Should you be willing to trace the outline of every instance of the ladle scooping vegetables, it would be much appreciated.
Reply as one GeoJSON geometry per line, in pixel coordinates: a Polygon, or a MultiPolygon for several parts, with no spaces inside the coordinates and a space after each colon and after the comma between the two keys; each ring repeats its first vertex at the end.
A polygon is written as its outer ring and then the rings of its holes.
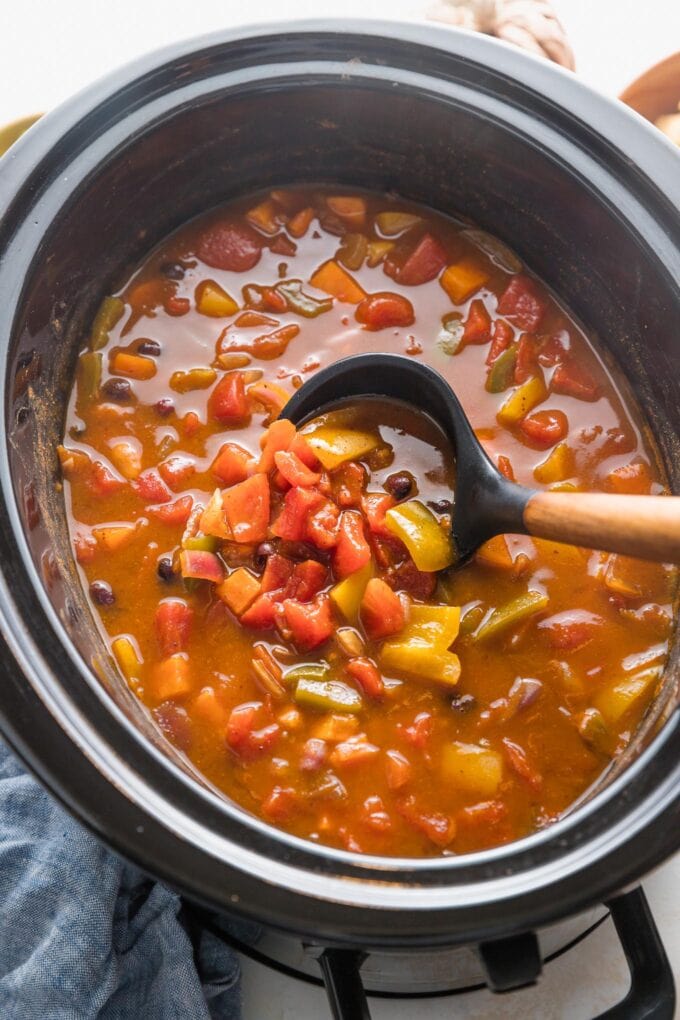
{"type": "MultiPolygon", "coordinates": [[[[363,354],[343,359],[310,377],[285,406],[282,415],[298,425],[345,401],[378,396],[403,401],[425,412],[440,425],[455,450],[457,482],[452,528],[456,563],[465,562],[484,542],[498,534],[523,534],[663,562],[680,562],[680,497],[536,491],[509,481],[490,461],[475,434],[453,389],[436,370],[405,356],[387,354],[363,354]]],[[[408,530],[409,520],[402,521],[403,527],[408,530]]]]}

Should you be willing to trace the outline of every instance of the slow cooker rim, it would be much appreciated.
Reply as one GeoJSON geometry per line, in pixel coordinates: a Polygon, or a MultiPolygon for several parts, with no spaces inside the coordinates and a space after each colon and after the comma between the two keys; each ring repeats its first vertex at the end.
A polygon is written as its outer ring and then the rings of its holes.
{"type": "MultiPolygon", "coordinates": [[[[135,67],[143,63],[147,66],[153,68],[158,66],[157,57],[162,56],[168,57],[172,52],[177,51],[178,55],[184,55],[195,52],[195,43],[180,44],[176,47],[170,47],[160,53],[135,63],[132,67],[135,67]]],[[[358,38],[365,39],[364,29],[367,23],[360,22],[356,23],[344,22],[333,22],[335,31],[341,32],[345,35],[356,35],[358,38]],[[360,30],[353,34],[349,27],[354,24],[360,30]]],[[[217,43],[215,36],[206,37],[211,43],[211,47],[218,45],[220,40],[227,35],[229,39],[239,38],[248,33],[247,29],[233,33],[221,33],[217,35],[217,43]]],[[[311,23],[307,23],[305,30],[311,32],[319,31],[321,26],[328,28],[328,22],[315,22],[311,23]]],[[[276,30],[269,26],[258,26],[254,34],[259,36],[270,35],[276,30]]],[[[396,37],[403,41],[408,42],[412,41],[409,34],[413,26],[408,26],[406,30],[406,35],[395,33],[396,37]]],[[[301,30],[299,25],[294,24],[283,28],[284,32],[289,33],[294,33],[301,30]]],[[[124,71],[112,76],[107,79],[113,86],[114,80],[118,81],[121,77],[125,77],[124,71]]],[[[88,89],[80,98],[84,108],[87,104],[87,99],[90,93],[88,89]]],[[[466,43],[473,41],[477,43],[483,42],[476,37],[472,35],[466,38],[466,43]]],[[[547,69],[537,61],[535,61],[536,68],[540,67],[540,71],[543,72],[547,69]]],[[[482,41],[492,46],[500,45],[488,40],[482,41]]],[[[511,52],[513,58],[520,56],[508,47],[509,52],[511,52]]],[[[381,33],[384,37],[385,33],[384,26],[381,26],[381,33]]],[[[51,118],[55,118],[60,111],[55,111],[51,118]]],[[[552,827],[550,830],[545,831],[555,833],[555,827],[552,827]]],[[[437,45],[434,48],[441,50],[443,48],[437,45]]],[[[432,34],[433,30],[428,30],[428,35],[432,34]]],[[[14,738],[21,740],[16,733],[14,738]]],[[[26,143],[27,147],[30,141],[30,137],[26,143]]],[[[71,105],[75,103],[75,101],[71,101],[71,105]]],[[[391,863],[391,859],[385,859],[391,863]]],[[[136,732],[135,736],[140,736],[136,732]]],[[[408,862],[412,865],[414,862],[408,862]]],[[[520,64],[523,62],[520,59],[520,64]]],[[[453,33],[455,36],[457,33],[453,33]]],[[[531,840],[533,837],[529,837],[531,840]]],[[[520,841],[523,843],[526,841],[520,841]]],[[[515,844],[517,847],[519,844],[515,844]]]]}

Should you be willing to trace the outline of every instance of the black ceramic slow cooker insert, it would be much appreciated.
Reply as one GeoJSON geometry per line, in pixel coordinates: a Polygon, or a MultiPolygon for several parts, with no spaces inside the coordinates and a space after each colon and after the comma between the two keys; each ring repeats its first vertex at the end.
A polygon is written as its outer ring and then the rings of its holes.
{"type": "Polygon", "coordinates": [[[311,844],[271,828],[212,790],[163,736],[117,674],[85,601],[69,548],[56,455],[76,354],[96,306],[156,242],[197,213],[249,190],[306,182],[328,182],[389,191],[471,219],[508,242],[599,337],[602,348],[621,366],[659,444],[673,491],[680,492],[680,340],[680,167],[676,151],[635,114],[591,91],[568,73],[489,38],[440,28],[334,21],[260,27],[218,34],[163,50],[101,81],[38,122],[0,164],[0,350],[3,378],[0,527],[1,726],[23,760],[62,802],[110,846],[214,911],[239,912],[270,927],[348,952],[342,958],[356,977],[354,948],[389,950],[482,944],[487,972],[496,988],[531,979],[532,931],[613,896],[680,846],[680,730],[677,635],[661,693],[632,746],[583,802],[546,830],[502,848],[455,858],[413,860],[367,857],[311,844]],[[493,953],[500,946],[518,946],[526,971],[504,976],[493,953]]]}

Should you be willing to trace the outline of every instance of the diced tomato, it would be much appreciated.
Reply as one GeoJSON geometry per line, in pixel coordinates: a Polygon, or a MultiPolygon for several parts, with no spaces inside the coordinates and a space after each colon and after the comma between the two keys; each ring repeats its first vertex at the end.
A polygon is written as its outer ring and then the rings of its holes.
{"type": "Polygon", "coordinates": [[[293,257],[297,252],[297,246],[292,240],[282,233],[275,236],[269,244],[269,248],[272,253],[287,257],[293,257]]]}
{"type": "Polygon", "coordinates": [[[371,550],[365,536],[363,522],[361,516],[353,511],[346,510],[341,514],[338,532],[338,538],[333,555],[333,569],[337,579],[342,579],[355,571],[360,569],[368,563],[371,557],[371,550]]]}
{"type": "Polygon", "coordinates": [[[173,502],[157,506],[147,506],[146,511],[164,524],[180,526],[185,525],[188,520],[192,510],[193,504],[193,499],[189,494],[181,497],[173,502]]]}
{"type": "Polygon", "coordinates": [[[286,493],[283,506],[271,529],[272,534],[285,540],[294,541],[300,541],[304,539],[309,515],[319,508],[324,501],[324,497],[317,490],[299,487],[293,487],[286,493]]]}
{"type": "Polygon", "coordinates": [[[277,553],[273,553],[268,556],[261,583],[263,593],[277,591],[282,591],[286,586],[293,572],[294,562],[288,558],[277,553]]]}
{"type": "Polygon", "coordinates": [[[392,537],[386,525],[385,516],[387,511],[396,505],[396,501],[390,493],[367,493],[362,497],[361,507],[366,518],[370,530],[372,534],[384,537],[392,537]]]}
{"type": "Polygon", "coordinates": [[[571,356],[556,367],[550,382],[550,388],[553,392],[570,396],[587,401],[596,401],[600,394],[599,386],[589,372],[571,356]]]}
{"type": "Polygon", "coordinates": [[[104,498],[117,492],[124,488],[128,483],[124,480],[114,476],[110,470],[100,461],[93,462],[87,484],[91,490],[97,497],[104,498]]]}
{"type": "Polygon", "coordinates": [[[201,419],[199,417],[194,411],[189,411],[183,418],[181,423],[183,432],[185,436],[190,437],[194,436],[200,429],[202,425],[201,419]]]}
{"type": "Polygon", "coordinates": [[[379,748],[364,737],[357,736],[337,744],[329,756],[330,764],[336,768],[361,766],[371,761],[379,752],[379,748]]]}
{"type": "Polygon", "coordinates": [[[224,579],[224,568],[222,563],[215,553],[206,550],[184,549],[180,554],[180,566],[182,577],[199,580],[205,580],[219,585],[224,579]]]}
{"type": "Polygon", "coordinates": [[[398,724],[397,729],[401,734],[405,740],[418,750],[425,750],[429,743],[433,729],[433,719],[431,714],[427,712],[420,712],[415,717],[413,721],[410,725],[398,724]]]}
{"type": "Polygon", "coordinates": [[[140,475],[132,484],[133,490],[145,501],[161,504],[167,502],[171,499],[171,493],[156,472],[152,470],[148,470],[140,475]]]}
{"type": "Polygon", "coordinates": [[[246,480],[225,490],[222,498],[224,511],[235,542],[250,543],[263,541],[267,535],[270,512],[270,491],[267,476],[260,474],[255,474],[246,480]]]}
{"type": "Polygon", "coordinates": [[[276,621],[277,605],[276,593],[268,592],[257,597],[245,612],[240,617],[240,622],[245,626],[255,629],[269,629],[274,627],[276,621]]]}
{"type": "Polygon", "coordinates": [[[334,547],[337,542],[340,511],[336,505],[327,499],[322,506],[308,516],[304,538],[321,550],[328,550],[334,547]]]}
{"type": "Polygon", "coordinates": [[[358,304],[355,314],[355,318],[370,331],[376,331],[392,327],[409,326],[413,324],[415,320],[414,310],[410,301],[401,295],[388,292],[379,292],[365,298],[358,304]]]}
{"type": "Polygon", "coordinates": [[[605,480],[605,488],[610,491],[621,494],[649,494],[653,479],[648,465],[645,461],[637,460],[610,471],[605,480]]]}
{"type": "Polygon", "coordinates": [[[540,789],[542,785],[542,778],[540,774],[529,762],[526,753],[522,747],[504,736],[502,740],[510,766],[521,778],[525,780],[532,789],[536,791],[540,789]]]}
{"type": "Polygon", "coordinates": [[[88,535],[81,533],[76,533],[74,540],[74,545],[76,558],[77,562],[83,565],[90,562],[94,559],[98,548],[98,544],[96,540],[92,535],[88,535]]]}
{"type": "Polygon", "coordinates": [[[492,341],[486,359],[486,365],[492,365],[499,355],[511,345],[514,337],[514,331],[510,325],[502,320],[495,320],[492,329],[492,341]]]}
{"type": "Polygon", "coordinates": [[[327,568],[316,560],[309,559],[297,564],[293,568],[292,574],[286,586],[285,597],[294,599],[299,602],[306,603],[316,596],[324,587],[327,582],[327,568]]]}
{"type": "Polygon", "coordinates": [[[189,299],[185,297],[181,297],[174,294],[169,296],[165,299],[164,308],[167,314],[174,317],[179,317],[188,313],[191,307],[191,303],[189,299]]]}
{"type": "Polygon", "coordinates": [[[361,813],[363,821],[367,827],[376,832],[381,833],[389,832],[392,828],[392,822],[383,802],[379,796],[375,795],[367,797],[363,804],[361,813]]]}
{"type": "Polygon", "coordinates": [[[419,601],[425,601],[433,595],[437,582],[437,575],[433,572],[419,571],[410,557],[387,574],[385,579],[390,586],[398,591],[403,590],[419,601]]]}
{"type": "Polygon", "coordinates": [[[320,463],[315,453],[306,440],[304,436],[296,432],[287,449],[294,454],[309,468],[313,471],[318,471],[320,467],[320,463]]]}
{"type": "Polygon", "coordinates": [[[245,760],[251,760],[259,756],[271,747],[278,737],[280,728],[276,723],[269,724],[258,730],[255,729],[256,719],[263,707],[261,702],[248,702],[237,706],[231,711],[227,725],[226,736],[227,745],[237,754],[245,760]]]}
{"type": "Polygon", "coordinates": [[[162,655],[166,657],[185,650],[190,636],[193,616],[193,610],[181,599],[166,599],[159,603],[155,614],[154,623],[157,639],[162,655]]]}
{"type": "Polygon", "coordinates": [[[498,455],[498,469],[504,477],[511,481],[516,481],[515,476],[511,461],[505,455],[498,455]]]}
{"type": "Polygon", "coordinates": [[[552,446],[564,439],[568,432],[568,420],[565,414],[559,410],[539,410],[527,416],[520,422],[519,427],[522,433],[534,444],[540,447],[545,448],[552,446]]]}
{"type": "Polygon", "coordinates": [[[234,443],[226,443],[220,449],[211,466],[212,473],[226,486],[231,486],[245,480],[251,472],[250,468],[254,466],[254,459],[248,451],[234,443]]]}
{"type": "Polygon", "coordinates": [[[250,409],[244,384],[243,373],[237,371],[228,373],[221,378],[212,391],[208,399],[208,411],[210,416],[222,424],[229,425],[241,424],[247,422],[250,418],[250,409]]]}
{"type": "Polygon", "coordinates": [[[484,303],[481,299],[475,299],[471,303],[464,326],[462,339],[464,344],[483,344],[488,342],[491,338],[491,319],[484,303]]]}
{"type": "Polygon", "coordinates": [[[366,471],[362,464],[354,461],[348,461],[337,468],[332,474],[332,490],[336,504],[343,508],[360,506],[367,479],[366,471]]]}
{"type": "Polygon", "coordinates": [[[260,261],[263,239],[245,223],[235,223],[223,219],[206,228],[199,238],[195,254],[205,263],[211,267],[235,272],[243,272],[251,269],[260,261]]]}
{"type": "Polygon", "coordinates": [[[570,348],[570,337],[566,330],[562,330],[546,338],[543,338],[538,353],[538,360],[540,364],[546,367],[552,367],[565,360],[565,356],[568,352],[570,348]]]}
{"type": "Polygon", "coordinates": [[[348,661],[345,668],[347,673],[357,682],[366,696],[379,701],[384,696],[384,684],[380,673],[375,664],[371,659],[364,657],[357,657],[348,661]]]}
{"type": "Polygon", "coordinates": [[[412,770],[411,765],[407,758],[400,752],[396,750],[388,750],[386,753],[386,774],[387,784],[390,790],[395,790],[403,788],[409,781],[411,776],[412,770]]]}
{"type": "Polygon", "coordinates": [[[313,471],[303,463],[301,459],[294,453],[290,451],[277,451],[274,455],[274,461],[283,478],[292,486],[308,487],[317,485],[321,478],[320,473],[313,471]]]}
{"type": "Polygon", "coordinates": [[[438,812],[424,812],[418,807],[414,797],[409,797],[398,804],[398,809],[401,815],[415,828],[419,830],[437,846],[442,847],[449,845],[456,835],[456,822],[448,816],[438,812]]]}
{"type": "Polygon", "coordinates": [[[498,302],[498,310],[499,314],[506,317],[517,327],[528,332],[535,332],[543,319],[547,308],[547,300],[536,282],[523,274],[513,276],[498,302]]]}
{"type": "Polygon", "coordinates": [[[355,231],[360,231],[365,227],[367,208],[366,199],[361,196],[347,195],[329,196],[326,201],[329,209],[355,231]]]}
{"type": "Polygon", "coordinates": [[[361,602],[360,611],[361,620],[368,636],[373,640],[380,640],[400,631],[405,626],[405,615],[402,603],[398,596],[386,582],[378,578],[371,578],[367,585],[361,602]]]}
{"type": "Polygon", "coordinates": [[[447,264],[448,260],[447,254],[441,244],[431,234],[425,233],[408,255],[404,259],[402,245],[398,246],[400,250],[394,250],[385,262],[384,269],[385,273],[403,285],[419,285],[428,282],[437,277],[447,264]]]}
{"type": "Polygon", "coordinates": [[[299,802],[299,794],[292,788],[287,787],[275,786],[270,793],[261,803],[261,809],[264,816],[272,821],[283,822],[290,818],[296,809],[299,802]]]}
{"type": "Polygon", "coordinates": [[[288,450],[296,437],[295,427],[290,420],[282,418],[274,420],[264,434],[260,441],[262,452],[258,463],[257,470],[264,473],[270,472],[275,466],[275,456],[277,452],[288,450]]]}
{"type": "Polygon", "coordinates": [[[535,339],[531,336],[527,334],[522,334],[517,349],[517,357],[515,365],[514,380],[517,385],[520,385],[527,381],[533,376],[537,374],[538,369],[535,339]]]}
{"type": "Polygon", "coordinates": [[[322,739],[312,737],[306,741],[303,746],[299,763],[299,767],[302,771],[309,772],[317,771],[322,767],[326,760],[328,752],[328,745],[326,741],[322,739]]]}
{"type": "Polygon", "coordinates": [[[165,483],[171,488],[175,490],[184,488],[189,478],[195,473],[196,469],[194,462],[185,456],[177,455],[170,458],[159,465],[158,469],[165,483]]]}
{"type": "Polygon", "coordinates": [[[292,599],[288,599],[283,602],[283,606],[286,622],[292,633],[292,640],[302,650],[309,650],[323,643],[331,637],[335,628],[332,613],[330,599],[327,594],[320,594],[312,601],[304,604],[292,599]]]}
{"type": "Polygon", "coordinates": [[[599,615],[583,610],[568,610],[553,615],[539,622],[538,627],[541,631],[546,632],[552,646],[557,649],[572,651],[584,646],[592,640],[604,624],[604,620],[599,615]]]}
{"type": "Polygon", "coordinates": [[[470,825],[488,826],[492,827],[507,817],[508,811],[506,804],[501,801],[485,801],[462,809],[458,816],[460,821],[470,825]]]}

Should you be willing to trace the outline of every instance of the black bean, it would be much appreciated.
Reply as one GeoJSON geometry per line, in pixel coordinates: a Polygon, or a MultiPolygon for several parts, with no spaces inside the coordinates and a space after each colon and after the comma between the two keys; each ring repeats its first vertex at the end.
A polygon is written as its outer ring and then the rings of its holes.
{"type": "Polygon", "coordinates": [[[93,601],[102,606],[112,606],[116,600],[115,595],[110,585],[106,582],[99,580],[95,580],[90,584],[89,591],[93,601]]]}
{"type": "Polygon", "coordinates": [[[428,501],[428,506],[437,513],[451,513],[453,509],[453,504],[451,500],[445,499],[441,499],[436,501],[428,501]]]}
{"type": "Polygon", "coordinates": [[[168,417],[175,409],[173,401],[169,398],[161,398],[154,404],[154,408],[157,414],[162,417],[168,417]]]}
{"type": "Polygon", "coordinates": [[[161,353],[161,345],[156,340],[150,339],[142,339],[137,345],[137,354],[158,357],[161,353]]]}
{"type": "Polygon", "coordinates": [[[115,402],[122,403],[126,402],[131,398],[132,390],[129,380],[116,377],[111,377],[102,386],[101,390],[104,395],[115,402]]]}
{"type": "Polygon", "coordinates": [[[265,566],[269,556],[276,552],[276,546],[271,542],[266,542],[266,541],[259,544],[255,552],[255,566],[259,569],[263,569],[265,566]]]}
{"type": "Polygon", "coordinates": [[[411,493],[413,486],[413,478],[406,472],[398,472],[389,476],[386,480],[384,484],[385,489],[397,500],[403,500],[411,493]]]}
{"type": "Polygon", "coordinates": [[[169,556],[163,556],[159,558],[157,565],[157,571],[158,575],[162,580],[167,582],[172,581],[175,577],[172,558],[169,556]]]}
{"type": "Polygon", "coordinates": [[[167,278],[172,280],[179,281],[184,278],[186,270],[180,263],[174,262],[165,262],[161,264],[160,269],[161,274],[167,278]]]}
{"type": "Polygon", "coordinates": [[[473,695],[467,694],[454,694],[451,699],[451,707],[455,710],[464,714],[474,709],[477,705],[477,700],[473,695]]]}

